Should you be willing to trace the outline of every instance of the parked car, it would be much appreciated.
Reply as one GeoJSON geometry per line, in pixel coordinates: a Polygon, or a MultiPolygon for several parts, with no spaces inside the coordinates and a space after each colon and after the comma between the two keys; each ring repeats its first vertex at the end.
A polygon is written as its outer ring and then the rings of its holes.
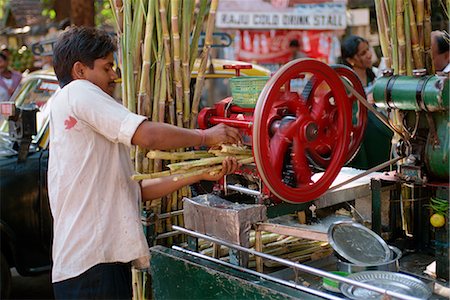
{"type": "MultiPolygon", "coordinates": [[[[58,89],[58,83],[53,71],[37,71],[26,76],[19,87],[11,98],[12,103],[0,103],[0,112],[7,113],[9,109],[14,115],[11,120],[0,120],[0,189],[1,211],[1,299],[7,298],[10,290],[11,282],[10,268],[15,267],[20,275],[25,276],[37,275],[51,269],[52,218],[48,202],[47,185],[48,148],[49,134],[48,127],[49,117],[49,110],[54,92],[58,89]]],[[[214,78],[223,80],[234,76],[234,69],[223,70],[222,65],[245,64],[237,61],[213,60],[206,78],[214,78]]],[[[244,69],[240,71],[243,76],[266,76],[270,74],[270,70],[254,65],[252,69],[244,69]]],[[[195,66],[192,77],[196,76],[195,66]]]]}
{"type": "Polygon", "coordinates": [[[48,121],[49,100],[58,87],[55,75],[50,72],[37,72],[26,76],[12,98],[16,107],[6,103],[0,103],[3,111],[13,108],[14,118],[10,121],[2,120],[0,136],[0,159],[1,241],[1,298],[5,299],[9,295],[11,279],[10,268],[15,267],[19,274],[25,276],[39,274],[50,269],[51,258],[50,253],[52,220],[49,207],[47,192],[48,133],[45,129],[48,121]]]}

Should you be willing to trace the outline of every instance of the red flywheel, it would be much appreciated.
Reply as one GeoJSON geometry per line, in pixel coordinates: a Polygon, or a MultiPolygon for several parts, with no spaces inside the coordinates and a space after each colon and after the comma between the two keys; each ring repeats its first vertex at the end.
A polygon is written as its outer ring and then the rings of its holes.
{"type": "Polygon", "coordinates": [[[253,137],[253,149],[255,161],[261,179],[271,192],[280,199],[292,203],[307,202],[317,198],[327,190],[346,161],[351,140],[352,122],[352,108],[343,84],[338,74],[329,66],[319,61],[310,59],[298,59],[285,65],[268,81],[260,95],[254,112],[253,137]],[[324,173],[315,173],[310,160],[311,153],[318,154],[319,158],[327,157],[324,173]]]}

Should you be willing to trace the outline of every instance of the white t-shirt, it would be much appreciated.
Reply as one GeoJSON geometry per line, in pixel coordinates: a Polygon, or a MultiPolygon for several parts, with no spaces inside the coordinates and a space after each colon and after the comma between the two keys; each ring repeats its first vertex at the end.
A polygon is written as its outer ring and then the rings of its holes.
{"type": "Polygon", "coordinates": [[[129,156],[132,137],[138,126],[147,118],[132,113],[91,82],[83,80],[75,80],[56,93],[52,105],[50,115],[50,148],[48,174],[48,186],[50,205],[54,221],[53,256],[52,282],[57,282],[77,276],[99,263],[122,262],[137,262],[137,266],[142,268],[149,267],[149,251],[140,220],[140,212],[141,194],[139,184],[129,179],[133,173],[133,167],[129,156]]]}

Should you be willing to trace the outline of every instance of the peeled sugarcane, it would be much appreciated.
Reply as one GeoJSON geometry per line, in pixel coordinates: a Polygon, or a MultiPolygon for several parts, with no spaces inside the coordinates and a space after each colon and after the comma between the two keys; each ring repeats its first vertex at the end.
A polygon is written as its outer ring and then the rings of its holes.
{"type": "MultiPolygon", "coordinates": [[[[217,164],[221,163],[224,159],[224,157],[209,157],[211,158],[207,158],[191,161],[175,163],[167,165],[167,167],[169,167],[171,171],[181,170],[185,170],[189,169],[193,167],[205,166],[217,164]]],[[[247,156],[237,156],[235,157],[239,160],[240,159],[247,158],[247,156]]]]}
{"type": "MultiPolygon", "coordinates": [[[[212,167],[204,168],[190,172],[180,174],[176,176],[173,180],[176,181],[181,179],[206,173],[210,173],[211,174],[219,172],[222,168],[222,165],[218,165],[212,167]]],[[[242,165],[247,164],[253,163],[255,158],[251,157],[250,158],[246,158],[238,160],[238,163],[242,165]]]]}
{"type": "Polygon", "coordinates": [[[172,152],[158,151],[155,150],[147,152],[147,156],[148,158],[153,159],[176,160],[182,160],[199,159],[204,158],[213,157],[213,154],[209,153],[206,151],[198,151],[176,152],[172,152]]]}

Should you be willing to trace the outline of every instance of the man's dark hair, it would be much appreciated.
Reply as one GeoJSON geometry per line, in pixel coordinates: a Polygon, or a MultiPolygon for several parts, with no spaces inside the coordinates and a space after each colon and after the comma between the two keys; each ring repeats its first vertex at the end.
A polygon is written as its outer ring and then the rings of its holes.
{"type": "Polygon", "coordinates": [[[92,69],[94,66],[94,61],[100,58],[104,58],[109,54],[115,52],[117,48],[115,41],[107,32],[98,29],[86,27],[72,27],[61,34],[53,48],[53,62],[55,73],[58,79],[61,88],[70,83],[73,79],[71,74],[73,65],[78,61],[92,69]]]}
{"type": "Polygon", "coordinates": [[[351,58],[355,56],[358,52],[358,47],[361,42],[363,42],[367,43],[369,42],[365,39],[359,36],[354,35],[350,35],[344,39],[341,45],[341,56],[344,61],[348,58],[351,58]]]}
{"type": "Polygon", "coordinates": [[[449,50],[449,43],[450,37],[448,33],[446,32],[442,32],[442,34],[439,34],[435,36],[436,43],[439,55],[440,54],[450,51],[449,50]]]}

